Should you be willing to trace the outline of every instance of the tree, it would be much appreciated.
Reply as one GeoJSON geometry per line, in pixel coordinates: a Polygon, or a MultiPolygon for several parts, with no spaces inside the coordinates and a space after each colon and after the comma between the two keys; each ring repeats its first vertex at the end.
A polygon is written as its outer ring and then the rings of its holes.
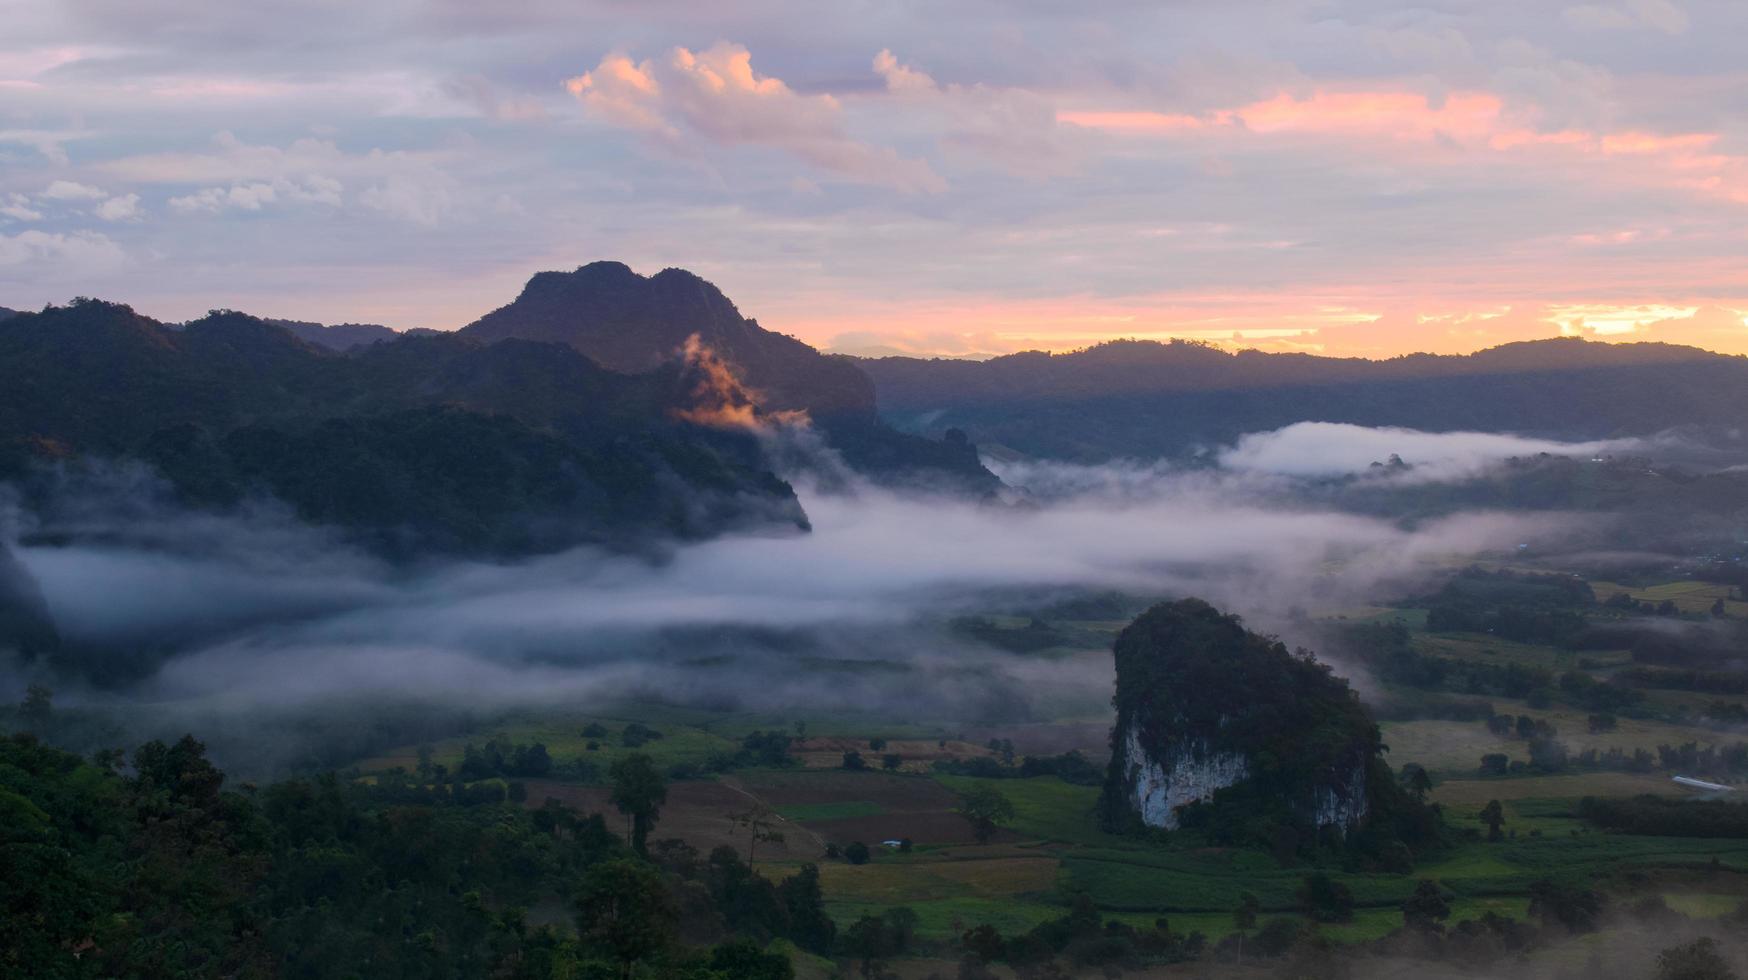
{"type": "Polygon", "coordinates": [[[894,753],[887,753],[882,756],[882,767],[887,770],[897,770],[901,768],[904,760],[902,755],[894,753]]]}
{"type": "Polygon", "coordinates": [[[962,934],[961,940],[963,947],[973,956],[981,962],[986,963],[1002,959],[1005,954],[1005,941],[997,928],[988,924],[982,924],[962,934]]]}
{"type": "Polygon", "coordinates": [[[1571,882],[1542,879],[1531,884],[1529,890],[1530,897],[1529,914],[1541,919],[1544,925],[1558,922],[1572,932],[1581,933],[1594,931],[1602,911],[1602,895],[1571,882]]]}
{"type": "Polygon", "coordinates": [[[586,875],[576,900],[579,935],[583,944],[606,954],[621,965],[624,977],[629,978],[636,964],[663,952],[673,940],[676,917],[660,874],[651,866],[635,859],[620,858],[593,866],[586,875]]]}
{"type": "Polygon", "coordinates": [[[1737,980],[1737,976],[1717,950],[1717,943],[1709,937],[1702,937],[1690,943],[1665,949],[1658,956],[1657,980],[1737,980]]]}
{"type": "Polygon", "coordinates": [[[1437,883],[1428,879],[1420,879],[1415,890],[1402,904],[1405,925],[1418,930],[1437,933],[1443,931],[1443,921],[1451,915],[1451,908],[1437,883]]]}
{"type": "Polygon", "coordinates": [[[794,972],[790,959],[779,953],[767,953],[748,940],[735,940],[717,946],[712,950],[708,969],[722,976],[743,980],[793,980],[794,972]]]}
{"type": "Polygon", "coordinates": [[[1489,753],[1481,756],[1480,775],[1506,775],[1509,770],[1509,757],[1503,753],[1489,753]]]}
{"type": "Polygon", "coordinates": [[[761,842],[774,843],[781,843],[785,841],[784,835],[775,829],[780,820],[770,808],[761,803],[756,803],[747,810],[730,815],[730,820],[749,833],[748,865],[750,869],[755,863],[756,845],[761,842]]]}
{"type": "Polygon", "coordinates": [[[991,786],[977,786],[962,794],[960,804],[955,811],[970,823],[979,843],[987,843],[999,827],[1012,821],[1016,815],[1015,807],[1009,799],[991,786]]]}
{"type": "Polygon", "coordinates": [[[843,753],[841,767],[846,770],[860,771],[868,768],[866,762],[859,751],[851,750],[843,753]]]}
{"type": "Polygon", "coordinates": [[[870,860],[870,849],[863,843],[858,841],[847,844],[843,850],[844,858],[852,865],[864,865],[870,860]]]}
{"type": "Polygon", "coordinates": [[[1243,892],[1239,906],[1232,913],[1233,924],[1237,935],[1238,945],[1237,959],[1242,960],[1243,941],[1246,933],[1255,927],[1261,904],[1252,893],[1243,892]]]}
{"type": "Polygon", "coordinates": [[[787,912],[791,938],[805,949],[822,954],[829,952],[836,937],[836,925],[825,911],[818,867],[811,863],[803,865],[799,871],[785,879],[778,886],[778,894],[787,912]]]}
{"type": "Polygon", "coordinates": [[[850,954],[861,961],[861,971],[865,978],[881,975],[880,965],[883,961],[907,952],[913,938],[918,917],[914,911],[904,906],[888,910],[880,916],[865,916],[853,923],[845,933],[845,947],[850,954]]]}
{"type": "Polygon", "coordinates": [[[1710,616],[1723,618],[1726,614],[1726,608],[1724,599],[1720,597],[1715,600],[1710,609],[1710,616]]]}
{"type": "Polygon", "coordinates": [[[1351,889],[1324,873],[1319,872],[1306,876],[1303,880],[1297,895],[1301,908],[1308,917],[1321,922],[1345,922],[1353,919],[1355,902],[1351,889]]]}
{"type": "Polygon", "coordinates": [[[1415,763],[1407,763],[1401,770],[1400,779],[1404,789],[1414,795],[1417,800],[1424,800],[1425,796],[1432,789],[1433,784],[1427,771],[1422,765],[1415,763]]]}
{"type": "Polygon", "coordinates": [[[1503,807],[1498,800],[1490,800],[1479,814],[1479,820],[1488,827],[1488,840],[1496,842],[1504,838],[1501,829],[1504,823],[1503,807]]]}
{"type": "Polygon", "coordinates": [[[635,752],[614,762],[609,771],[612,787],[611,800],[620,813],[625,814],[628,820],[628,840],[639,855],[647,855],[647,837],[659,816],[660,807],[666,802],[667,788],[664,779],[649,756],[635,752]]]}
{"type": "Polygon", "coordinates": [[[28,730],[39,731],[46,726],[52,716],[52,692],[48,687],[38,684],[32,684],[27,688],[26,697],[20,702],[19,715],[28,730]]]}

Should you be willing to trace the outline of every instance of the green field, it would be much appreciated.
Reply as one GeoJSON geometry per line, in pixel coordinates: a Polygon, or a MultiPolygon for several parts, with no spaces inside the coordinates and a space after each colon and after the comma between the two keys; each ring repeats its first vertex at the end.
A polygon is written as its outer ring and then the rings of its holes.
{"type": "MultiPolygon", "coordinates": [[[[677,793],[661,819],[678,834],[695,834],[700,849],[738,841],[726,811],[759,801],[780,817],[790,849],[761,855],[760,871],[776,879],[817,860],[828,912],[843,929],[864,916],[903,906],[916,912],[921,937],[948,942],[975,925],[991,924],[1010,936],[1065,914],[1074,895],[1089,896],[1102,915],[1146,929],[1163,917],[1177,933],[1200,932],[1215,942],[1233,932],[1232,912],[1246,893],[1257,897],[1266,919],[1298,916],[1303,878],[1316,870],[1347,887],[1356,903],[1352,921],[1318,926],[1321,935],[1340,944],[1382,939],[1403,926],[1401,905],[1422,878],[1437,880],[1451,900],[1453,922],[1493,913],[1520,920],[1527,915],[1531,885],[1545,878],[1599,885],[1621,896],[1658,895],[1678,914],[1705,921],[1732,914],[1748,894],[1748,840],[1635,837],[1603,832],[1575,816],[1582,796],[1692,795],[1670,782],[1670,772],[1522,771],[1496,778],[1477,775],[1482,754],[1528,760],[1527,740],[1493,735],[1482,721],[1408,720],[1381,724],[1391,768],[1418,762],[1435,777],[1431,800],[1442,806],[1450,844],[1421,858],[1412,874],[1367,873],[1343,867],[1336,855],[1284,866],[1258,848],[1203,847],[1193,835],[1140,839],[1101,831],[1094,813],[1100,789],[1051,778],[977,778],[932,771],[932,759],[990,758],[983,740],[1008,738],[1059,753],[1072,745],[1093,755],[1109,716],[1084,704],[1055,704],[1045,697],[1024,725],[982,725],[969,735],[955,723],[919,723],[873,712],[791,717],[631,703],[579,713],[520,715],[431,745],[434,761],[455,767],[467,741],[544,742],[557,764],[582,758],[604,769],[629,751],[621,732],[634,721],[664,735],[635,748],[666,767],[733,753],[752,730],[807,732],[802,768],[740,770],[719,778],[719,793],[677,793]],[[954,811],[960,793],[990,787],[1011,800],[1015,816],[990,843],[978,843],[954,811]],[[835,764],[851,748],[873,760],[875,736],[904,749],[903,772],[847,772],[835,764]],[[1491,800],[1501,801],[1507,840],[1486,843],[1478,813],[1491,800]],[[872,844],[871,861],[859,866],[825,856],[828,843],[872,844]],[[581,731],[592,723],[609,730],[592,752],[581,731]],[[878,843],[901,834],[917,838],[908,853],[878,843]]],[[[1550,722],[1574,755],[1589,748],[1656,751],[1659,745],[1715,745],[1741,737],[1678,721],[1710,700],[1704,695],[1650,691],[1646,717],[1618,717],[1615,730],[1590,734],[1588,712],[1560,700],[1540,709],[1511,698],[1487,697],[1496,712],[1550,722]]],[[[1606,675],[1631,660],[1626,651],[1572,651],[1472,634],[1427,634],[1424,611],[1375,606],[1342,611],[1348,621],[1403,619],[1419,652],[1440,657],[1606,675]]],[[[1107,643],[1121,622],[1053,624],[1071,642],[1014,655],[1103,668],[1105,655],[1089,648],[1107,643]]],[[[1626,589],[1649,602],[1671,597],[1687,612],[1706,612],[1722,588],[1698,582],[1626,589]]],[[[364,772],[415,764],[417,746],[406,746],[361,763],[364,772]]],[[[992,616],[986,619],[1001,630],[1026,630],[1026,617],[992,616]]]]}
{"type": "Polygon", "coordinates": [[[886,812],[885,808],[877,804],[864,801],[845,801],[828,803],[787,805],[777,807],[776,812],[785,819],[797,822],[821,821],[868,816],[877,816],[886,812]]]}

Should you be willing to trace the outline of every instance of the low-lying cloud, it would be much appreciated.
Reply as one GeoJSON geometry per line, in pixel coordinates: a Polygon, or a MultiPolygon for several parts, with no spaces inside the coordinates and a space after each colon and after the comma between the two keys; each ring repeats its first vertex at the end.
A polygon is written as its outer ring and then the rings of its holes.
{"type": "Polygon", "coordinates": [[[1235,469],[1305,477],[1336,476],[1367,473],[1374,463],[1386,464],[1395,455],[1412,469],[1395,478],[1419,483],[1473,477],[1509,458],[1547,454],[1591,456],[1632,451],[1645,445],[1642,440],[1606,440],[1572,443],[1500,433],[1472,432],[1431,432],[1395,427],[1372,427],[1330,422],[1301,422],[1273,431],[1245,435],[1232,447],[1218,454],[1221,465],[1235,469]]]}
{"type": "MultiPolygon", "coordinates": [[[[832,490],[799,484],[812,533],[738,534],[642,556],[581,549],[510,563],[454,560],[404,567],[382,562],[269,506],[222,518],[179,511],[135,474],[119,491],[65,504],[33,524],[14,518],[18,559],[35,575],[62,634],[74,643],[173,650],[161,669],[128,692],[85,692],[90,701],[143,701],[221,726],[346,703],[448,703],[484,710],[646,698],[766,711],[873,710],[902,707],[908,717],[975,722],[1025,718],[1034,701],[1073,702],[1096,714],[1110,697],[1108,657],[1033,658],[995,650],[947,627],[953,617],[1014,607],[1017,600],[1113,589],[1141,597],[1201,595],[1292,641],[1294,607],[1330,610],[1368,603],[1458,559],[1567,535],[1574,524],[1550,514],[1461,513],[1411,526],[1290,500],[1278,480],[1256,474],[1132,465],[1092,467],[1036,463],[997,466],[1015,492],[1007,502],[976,502],[831,480],[832,490]]],[[[1400,446],[1393,433],[1370,437],[1400,446]]]]}

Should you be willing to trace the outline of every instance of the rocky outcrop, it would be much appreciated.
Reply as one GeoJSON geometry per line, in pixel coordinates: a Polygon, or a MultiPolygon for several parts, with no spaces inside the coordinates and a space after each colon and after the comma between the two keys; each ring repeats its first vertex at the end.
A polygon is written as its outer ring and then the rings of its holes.
{"type": "Polygon", "coordinates": [[[1214,750],[1207,739],[1186,737],[1156,757],[1143,746],[1139,734],[1142,724],[1130,725],[1125,735],[1123,748],[1131,770],[1127,782],[1131,804],[1146,826],[1175,830],[1178,826],[1177,810],[1194,802],[1211,800],[1216,791],[1238,784],[1250,775],[1247,757],[1238,752],[1214,750]]]}
{"type": "Polygon", "coordinates": [[[1312,831],[1333,827],[1345,832],[1360,828],[1370,812],[1370,771],[1381,748],[1377,728],[1346,684],[1307,654],[1293,654],[1275,640],[1245,631],[1237,617],[1224,615],[1202,600],[1190,599],[1155,606],[1124,630],[1116,643],[1118,716],[1103,803],[1106,825],[1178,830],[1198,804],[1237,803],[1245,818],[1272,815],[1287,824],[1312,831]]]}
{"type": "Polygon", "coordinates": [[[763,407],[775,411],[808,411],[818,422],[841,416],[872,421],[876,410],[873,382],[847,359],[828,357],[797,339],[765,329],[741,313],[715,285],[683,269],[667,269],[646,278],[620,262],[600,261],[566,272],[541,272],[532,277],[515,300],[463,328],[461,334],[489,343],[509,337],[567,344],[611,370],[632,374],[650,371],[675,360],[691,338],[730,364],[741,381],[760,394],[763,407]]]}
{"type": "Polygon", "coordinates": [[[741,312],[715,285],[686,270],[672,268],[644,277],[620,262],[599,261],[565,272],[541,272],[532,277],[515,300],[461,329],[461,336],[491,345],[509,339],[565,344],[613,371],[634,375],[660,371],[685,359],[695,365],[700,354],[726,369],[748,405],[761,415],[804,414],[852,469],[878,482],[983,496],[998,491],[1001,482],[981,464],[974,446],[964,440],[929,439],[896,430],[877,416],[873,382],[851,359],[825,355],[800,340],[764,328],[741,312]]]}

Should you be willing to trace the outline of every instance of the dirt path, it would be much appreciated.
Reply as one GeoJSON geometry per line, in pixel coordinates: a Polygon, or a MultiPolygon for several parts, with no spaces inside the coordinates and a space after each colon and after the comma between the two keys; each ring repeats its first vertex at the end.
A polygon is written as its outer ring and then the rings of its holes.
{"type": "MultiPolygon", "coordinates": [[[[744,796],[757,804],[775,812],[775,808],[741,784],[732,775],[718,779],[720,784],[744,796]]],[[[783,825],[791,827],[805,834],[812,839],[819,853],[823,853],[827,843],[815,832],[778,814],[777,818],[783,825]]]]}

